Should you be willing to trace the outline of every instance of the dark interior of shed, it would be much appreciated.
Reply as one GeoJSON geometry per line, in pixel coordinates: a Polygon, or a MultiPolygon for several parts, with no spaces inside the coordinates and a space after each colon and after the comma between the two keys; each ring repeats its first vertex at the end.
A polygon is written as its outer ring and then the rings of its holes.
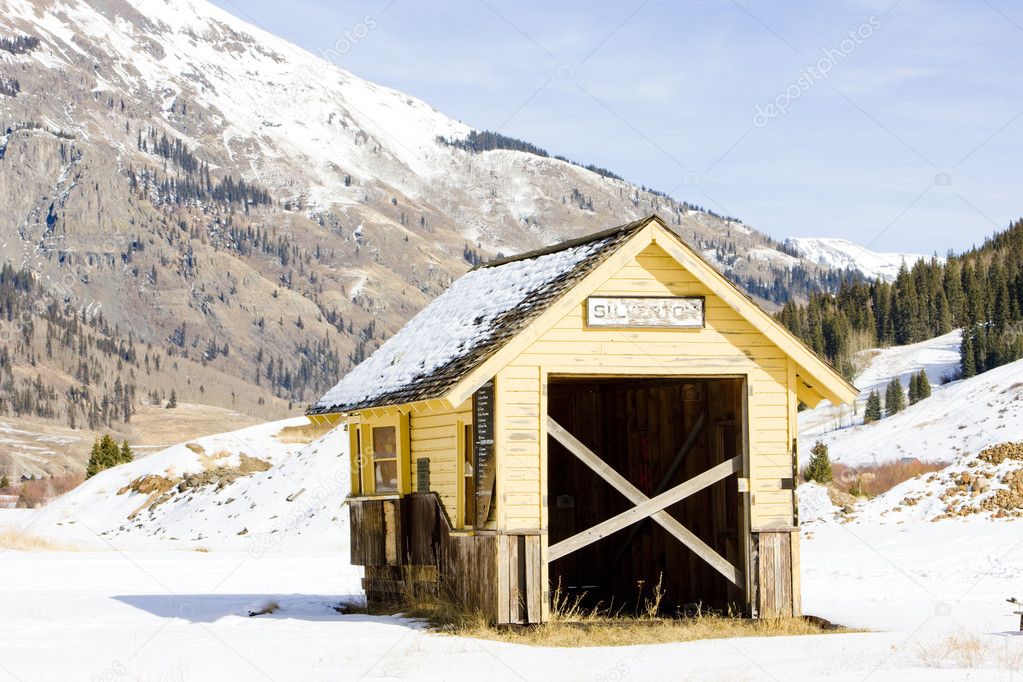
{"type": "MultiPolygon", "coordinates": [[[[549,381],[548,415],[648,497],[653,497],[741,453],[743,380],[736,378],[597,378],[561,377],[549,381]]],[[[658,584],[663,592],[659,610],[666,616],[696,610],[741,611],[742,591],[649,517],[550,563],[549,570],[552,592],[570,600],[581,598],[583,606],[627,612],[644,611],[658,584]]],[[[548,478],[549,546],[553,545],[635,506],[623,495],[557,441],[549,437],[548,478]]],[[[744,571],[744,537],[736,475],[732,475],[671,506],[666,511],[733,565],[744,571]]]]}

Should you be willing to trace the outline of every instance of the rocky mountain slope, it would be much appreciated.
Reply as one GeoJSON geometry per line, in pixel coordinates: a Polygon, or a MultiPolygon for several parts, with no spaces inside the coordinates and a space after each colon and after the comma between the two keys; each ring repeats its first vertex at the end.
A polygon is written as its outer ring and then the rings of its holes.
{"type": "Polygon", "coordinates": [[[265,419],[282,416],[314,398],[460,274],[480,259],[527,249],[657,212],[734,279],[769,303],[837,282],[841,272],[782,252],[779,244],[743,224],[630,184],[601,169],[587,169],[499,136],[481,148],[471,129],[415,98],[364,80],[199,0],[0,0],[0,248],[13,269],[4,281],[16,300],[0,317],[0,380],[15,399],[0,403],[0,413],[111,428],[129,412],[104,406],[166,401],[173,390],[181,400],[220,405],[265,419]]]}

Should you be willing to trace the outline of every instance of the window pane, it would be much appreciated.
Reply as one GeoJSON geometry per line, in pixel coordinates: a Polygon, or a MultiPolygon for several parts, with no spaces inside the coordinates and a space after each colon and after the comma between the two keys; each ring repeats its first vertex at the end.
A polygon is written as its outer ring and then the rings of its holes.
{"type": "Polygon", "coordinates": [[[375,493],[392,493],[397,492],[397,464],[396,460],[386,460],[382,461],[375,461],[374,465],[375,479],[375,493]]]}
{"type": "Polygon", "coordinates": [[[392,458],[396,457],[396,429],[392,425],[391,427],[379,427],[373,428],[373,443],[374,457],[379,458],[392,458]]]}

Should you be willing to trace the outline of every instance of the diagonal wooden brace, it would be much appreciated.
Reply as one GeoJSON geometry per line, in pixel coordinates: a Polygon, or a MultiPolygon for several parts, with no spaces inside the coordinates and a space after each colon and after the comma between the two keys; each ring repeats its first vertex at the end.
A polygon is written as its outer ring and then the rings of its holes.
{"type": "Polygon", "coordinates": [[[636,506],[548,548],[548,561],[552,562],[647,517],[651,518],[735,585],[744,586],[742,573],[664,510],[679,501],[741,470],[741,457],[737,456],[653,498],[649,498],[583,444],[553,419],[547,417],[548,433],[636,506]]]}

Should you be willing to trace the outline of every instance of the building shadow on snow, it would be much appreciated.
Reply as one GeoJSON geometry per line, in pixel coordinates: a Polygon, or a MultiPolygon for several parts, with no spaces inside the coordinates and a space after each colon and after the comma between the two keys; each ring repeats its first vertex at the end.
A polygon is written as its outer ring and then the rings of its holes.
{"type": "Polygon", "coordinates": [[[113,599],[161,618],[181,620],[198,623],[211,623],[227,617],[250,617],[254,620],[261,619],[293,619],[315,621],[333,621],[396,622],[393,617],[341,613],[338,609],[341,604],[355,602],[363,599],[362,595],[244,594],[144,594],[140,595],[115,595],[113,599]]]}

